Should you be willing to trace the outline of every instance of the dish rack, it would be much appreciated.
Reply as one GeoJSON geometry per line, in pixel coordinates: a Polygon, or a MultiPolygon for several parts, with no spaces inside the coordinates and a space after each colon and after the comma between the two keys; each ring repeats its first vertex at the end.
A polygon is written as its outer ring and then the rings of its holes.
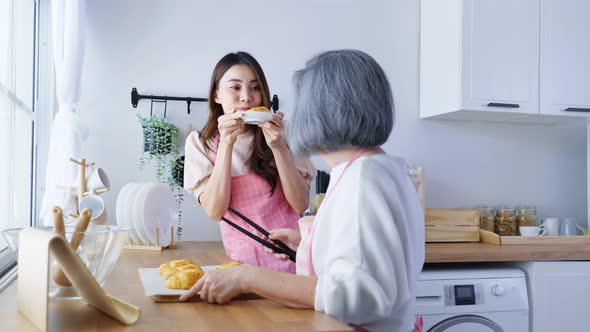
{"type": "MultiPolygon", "coordinates": [[[[143,243],[140,239],[136,244],[134,240],[129,237],[129,244],[124,245],[123,249],[130,250],[158,251],[162,251],[164,249],[175,249],[178,247],[174,241],[174,228],[175,227],[171,226],[171,244],[166,247],[151,243],[148,237],[147,243],[143,243]]],[[[160,231],[159,227],[156,227],[156,243],[160,243],[160,231]]]]}

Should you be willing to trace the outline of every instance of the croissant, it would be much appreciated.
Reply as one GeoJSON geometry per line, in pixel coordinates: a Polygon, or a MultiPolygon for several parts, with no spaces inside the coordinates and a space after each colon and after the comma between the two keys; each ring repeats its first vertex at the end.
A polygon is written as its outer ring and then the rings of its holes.
{"type": "Polygon", "coordinates": [[[179,260],[174,260],[169,262],[170,266],[175,268],[181,266],[189,264],[193,264],[192,261],[191,261],[187,259],[181,259],[179,260]]]}
{"type": "Polygon", "coordinates": [[[170,289],[190,289],[205,273],[200,266],[193,263],[187,259],[180,259],[178,260],[174,260],[160,265],[159,269],[160,273],[166,280],[166,287],[170,289]]]}
{"type": "Polygon", "coordinates": [[[258,112],[270,112],[270,111],[267,107],[261,106],[257,107],[254,107],[247,110],[247,111],[258,112]]]}
{"type": "Polygon", "coordinates": [[[166,281],[166,287],[170,289],[182,289],[182,285],[181,282],[177,276],[173,275],[166,281]]]}

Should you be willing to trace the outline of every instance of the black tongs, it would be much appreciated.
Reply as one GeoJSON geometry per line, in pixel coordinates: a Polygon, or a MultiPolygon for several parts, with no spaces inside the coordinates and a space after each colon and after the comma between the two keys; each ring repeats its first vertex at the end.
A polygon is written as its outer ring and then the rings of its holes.
{"type": "MultiPolygon", "coordinates": [[[[238,225],[229,220],[222,216],[222,220],[251,238],[254,240],[271,249],[276,253],[284,254],[288,256],[291,261],[296,262],[296,252],[290,248],[282,242],[278,240],[271,240],[273,243],[266,241],[255,235],[238,225]]],[[[250,219],[243,215],[239,212],[232,208],[227,209],[236,215],[252,226],[261,233],[267,237],[269,237],[270,233],[250,219]]]]}

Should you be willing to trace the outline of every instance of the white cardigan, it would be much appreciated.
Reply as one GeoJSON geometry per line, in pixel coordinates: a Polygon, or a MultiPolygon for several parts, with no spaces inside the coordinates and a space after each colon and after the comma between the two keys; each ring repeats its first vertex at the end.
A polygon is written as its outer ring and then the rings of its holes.
{"type": "MultiPolygon", "coordinates": [[[[359,324],[372,331],[412,331],[414,322],[415,284],[424,262],[425,252],[423,212],[417,193],[407,173],[405,162],[401,159],[382,154],[358,159],[347,170],[332,194],[323,204],[316,220],[316,228],[312,246],[312,262],[318,281],[315,291],[315,309],[326,313],[342,322],[359,324]]],[[[342,172],[346,163],[332,168],[330,187],[334,184],[342,172]]]]}

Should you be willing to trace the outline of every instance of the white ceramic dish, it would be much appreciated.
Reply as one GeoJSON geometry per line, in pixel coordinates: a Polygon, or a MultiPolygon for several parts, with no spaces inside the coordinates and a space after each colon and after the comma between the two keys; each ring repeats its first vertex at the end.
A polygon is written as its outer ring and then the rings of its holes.
{"type": "MultiPolygon", "coordinates": [[[[121,190],[117,198],[116,209],[116,214],[117,224],[121,226],[134,228],[131,207],[132,209],[132,203],[131,198],[132,198],[131,194],[135,192],[138,188],[140,184],[134,183],[127,183],[121,190]]],[[[129,236],[135,244],[139,239],[136,234],[135,230],[129,231],[129,236]]]]}
{"type": "Polygon", "coordinates": [[[134,196],[132,207],[133,213],[133,220],[136,232],[139,238],[144,245],[148,245],[148,238],[143,225],[143,213],[144,207],[143,203],[148,190],[155,184],[152,183],[142,183],[134,196]]]}
{"type": "Polygon", "coordinates": [[[136,183],[129,191],[127,195],[125,214],[126,222],[128,226],[134,228],[133,236],[132,238],[136,244],[139,243],[140,239],[137,232],[135,228],[134,211],[134,207],[136,198],[139,191],[142,187],[142,183],[136,183]]]}
{"type": "Polygon", "coordinates": [[[280,116],[274,113],[270,112],[269,112],[244,111],[246,112],[242,112],[243,116],[242,117],[245,123],[251,124],[255,124],[264,123],[269,121],[273,118],[271,117],[280,118],[280,116]]]}
{"type": "Polygon", "coordinates": [[[143,203],[143,230],[152,243],[158,244],[157,237],[157,227],[159,230],[159,245],[165,247],[170,246],[172,227],[177,218],[176,203],[173,193],[170,190],[168,185],[162,183],[158,183],[150,186],[147,190],[143,203]]]}

